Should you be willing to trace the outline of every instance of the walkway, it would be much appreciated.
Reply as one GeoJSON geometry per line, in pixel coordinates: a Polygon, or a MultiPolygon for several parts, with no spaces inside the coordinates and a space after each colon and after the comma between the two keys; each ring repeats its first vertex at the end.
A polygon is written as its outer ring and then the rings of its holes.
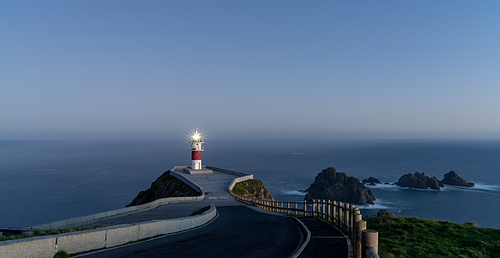
{"type": "Polygon", "coordinates": [[[213,203],[218,207],[227,206],[239,206],[243,204],[233,199],[229,194],[227,188],[235,178],[240,177],[233,175],[214,171],[214,174],[204,174],[192,175],[185,173],[181,174],[199,186],[203,188],[206,196],[204,201],[198,202],[180,203],[163,205],[151,210],[120,217],[104,219],[98,222],[86,226],[97,226],[95,225],[107,226],[136,223],[154,220],[158,220],[171,219],[190,216],[194,212],[213,203]]]}
{"type": "Polygon", "coordinates": [[[240,203],[229,196],[228,187],[234,179],[240,177],[240,176],[233,175],[215,171],[214,170],[213,174],[190,174],[184,173],[182,175],[202,188],[206,196],[206,200],[213,202],[215,202],[216,206],[228,206],[240,205],[240,203]]]}
{"type": "Polygon", "coordinates": [[[321,257],[344,258],[348,257],[348,245],[346,237],[336,228],[327,223],[326,222],[315,217],[297,217],[300,221],[304,223],[311,233],[311,237],[310,241],[298,258],[321,257]]]}

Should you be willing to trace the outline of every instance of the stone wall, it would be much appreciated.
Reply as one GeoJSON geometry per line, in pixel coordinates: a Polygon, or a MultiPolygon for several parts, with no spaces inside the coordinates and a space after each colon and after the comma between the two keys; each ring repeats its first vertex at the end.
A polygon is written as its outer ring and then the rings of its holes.
{"type": "Polygon", "coordinates": [[[217,216],[217,211],[215,205],[211,203],[211,208],[201,215],[165,220],[140,223],[136,224],[126,224],[90,230],[67,233],[50,236],[35,237],[15,240],[4,241],[0,242],[0,258],[28,257],[37,258],[53,257],[56,252],[61,251],[65,251],[69,254],[71,254],[122,245],[132,241],[154,237],[158,235],[169,234],[197,227],[207,223],[217,216]]]}

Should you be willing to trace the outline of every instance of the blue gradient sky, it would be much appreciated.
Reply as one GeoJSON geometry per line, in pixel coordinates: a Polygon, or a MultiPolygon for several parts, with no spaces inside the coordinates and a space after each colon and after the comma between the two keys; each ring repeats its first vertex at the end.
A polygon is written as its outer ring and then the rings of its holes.
{"type": "Polygon", "coordinates": [[[500,138],[500,2],[496,1],[232,1],[0,1],[0,139],[171,138],[178,138],[197,125],[212,137],[234,137],[243,134],[247,137],[322,138],[500,138]]]}

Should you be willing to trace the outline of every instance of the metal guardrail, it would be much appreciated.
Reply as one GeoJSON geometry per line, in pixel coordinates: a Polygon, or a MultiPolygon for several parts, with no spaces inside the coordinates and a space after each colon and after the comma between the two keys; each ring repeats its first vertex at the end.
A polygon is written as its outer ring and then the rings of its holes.
{"type": "Polygon", "coordinates": [[[366,229],[366,221],[362,220],[362,216],[358,208],[351,204],[328,200],[317,200],[313,199],[310,203],[306,201],[300,202],[276,201],[246,197],[232,193],[232,186],[229,190],[230,195],[236,200],[264,209],[276,212],[285,213],[294,215],[315,216],[320,218],[336,226],[349,236],[353,249],[354,258],[379,258],[378,253],[378,232],[374,230],[370,230],[366,229]]]}

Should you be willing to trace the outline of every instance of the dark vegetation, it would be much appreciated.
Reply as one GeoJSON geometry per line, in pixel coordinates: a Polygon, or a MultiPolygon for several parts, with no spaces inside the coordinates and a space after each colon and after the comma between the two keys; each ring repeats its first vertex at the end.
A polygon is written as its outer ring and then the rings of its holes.
{"type": "Polygon", "coordinates": [[[207,207],[204,207],[199,210],[192,213],[191,216],[201,215],[202,214],[210,209],[210,206],[205,206],[207,207]]]}
{"type": "Polygon", "coordinates": [[[232,190],[235,194],[247,197],[250,197],[259,199],[274,200],[274,199],[270,193],[265,187],[262,181],[260,180],[255,179],[251,179],[242,182],[236,183],[233,189],[232,190]]]}
{"type": "Polygon", "coordinates": [[[64,251],[61,251],[57,252],[54,256],[54,258],[68,258],[70,257],[69,254],[68,254],[64,251]]]}
{"type": "Polygon", "coordinates": [[[494,229],[477,227],[473,223],[467,222],[464,225],[447,221],[438,221],[425,219],[421,219],[414,217],[393,217],[384,216],[380,217],[372,217],[365,219],[368,223],[367,228],[379,231],[379,254],[381,258],[412,257],[500,257],[500,230],[494,229]]]}
{"type": "Polygon", "coordinates": [[[202,195],[180,180],[171,175],[170,176],[170,171],[166,171],[152,183],[150,188],[144,191],[141,191],[134,199],[131,203],[126,206],[126,207],[139,205],[151,202],[157,199],[165,198],[170,197],[176,197],[197,196],[202,195]]]}
{"type": "Polygon", "coordinates": [[[55,230],[41,231],[37,230],[32,233],[24,233],[16,235],[8,236],[10,237],[2,236],[0,239],[0,241],[4,241],[11,240],[26,238],[38,236],[43,236],[59,234],[64,233],[74,232],[86,230],[90,230],[104,227],[102,226],[94,226],[92,227],[72,228],[67,229],[55,230]]]}

